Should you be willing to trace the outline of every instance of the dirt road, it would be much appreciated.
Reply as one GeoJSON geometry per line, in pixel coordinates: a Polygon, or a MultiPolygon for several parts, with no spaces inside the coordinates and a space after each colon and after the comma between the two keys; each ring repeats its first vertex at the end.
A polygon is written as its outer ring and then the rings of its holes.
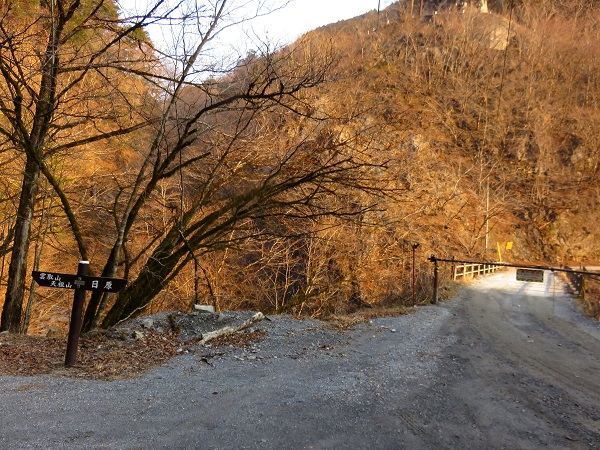
{"type": "Polygon", "coordinates": [[[351,449],[514,448],[600,449],[600,325],[579,315],[573,301],[563,295],[563,286],[549,275],[544,284],[515,282],[513,272],[505,272],[472,284],[454,301],[422,308],[410,316],[378,319],[341,334],[322,323],[279,317],[255,326],[267,331],[268,337],[248,349],[200,347],[137,379],[108,382],[38,377],[0,377],[2,415],[0,448],[127,449],[167,448],[172,449],[351,449]]]}
{"type": "Polygon", "coordinates": [[[600,448],[600,328],[599,323],[584,319],[563,295],[564,287],[550,272],[545,272],[545,283],[517,283],[513,271],[477,283],[462,293],[461,300],[450,305],[454,319],[446,322],[441,331],[456,336],[456,342],[445,349],[440,380],[446,388],[432,396],[428,393],[419,398],[424,403],[429,401],[440,406],[431,410],[430,420],[439,422],[445,435],[456,434],[455,440],[432,441],[432,446],[463,445],[471,441],[471,448],[550,448],[581,449],[600,448]]]}

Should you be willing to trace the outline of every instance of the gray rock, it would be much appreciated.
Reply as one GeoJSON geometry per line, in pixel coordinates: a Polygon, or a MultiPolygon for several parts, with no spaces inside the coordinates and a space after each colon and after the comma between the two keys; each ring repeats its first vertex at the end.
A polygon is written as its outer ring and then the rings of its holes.
{"type": "Polygon", "coordinates": [[[144,333],[140,332],[141,331],[134,330],[132,333],[131,337],[136,340],[143,340],[145,337],[144,333]]]}

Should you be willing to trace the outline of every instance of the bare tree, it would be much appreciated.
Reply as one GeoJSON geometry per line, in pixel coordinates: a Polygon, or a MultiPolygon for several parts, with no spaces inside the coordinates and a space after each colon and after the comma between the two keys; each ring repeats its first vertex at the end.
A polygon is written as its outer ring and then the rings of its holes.
{"type": "MultiPolygon", "coordinates": [[[[385,162],[371,160],[359,138],[343,134],[338,127],[346,118],[326,116],[308,103],[308,91],[323,83],[336,59],[327,47],[300,43],[280,51],[266,44],[247,58],[240,59],[230,74],[227,60],[217,60],[211,52],[221,32],[240,20],[236,4],[225,0],[203,4],[180,3],[171,8],[159,0],[149,12],[122,19],[118,19],[111,3],[58,0],[32,7],[32,16],[14,17],[10,2],[4,11],[2,72],[5,84],[2,109],[8,125],[0,131],[26,160],[1,328],[19,331],[31,226],[40,175],[46,178],[59,198],[81,258],[88,259],[91,233],[98,236],[98,221],[111,216],[115,230],[103,230],[100,242],[109,248],[101,275],[114,277],[119,270],[133,282],[114,300],[94,293],[85,311],[85,329],[97,326],[110,308],[102,323],[105,327],[139,312],[190,263],[200,267],[199,255],[242,242],[270,221],[289,216],[299,221],[330,214],[351,215],[357,211],[335,204],[336,185],[366,189],[374,167],[384,168],[385,162]],[[93,149],[101,141],[116,143],[125,151],[112,155],[124,170],[106,173],[102,186],[78,181],[79,193],[58,176],[53,165],[57,159],[82,167],[71,151],[78,147],[93,149]],[[141,29],[152,20],[176,22],[182,31],[171,49],[152,49],[141,29]],[[23,63],[43,43],[45,54],[37,68],[23,63]],[[303,117],[302,131],[290,127],[290,117],[303,117]],[[288,136],[274,139],[270,136],[279,129],[288,136]],[[86,198],[93,201],[93,207],[81,208],[86,198]],[[38,78],[32,75],[37,69],[43,74],[38,78]]],[[[99,160],[98,171],[108,171],[110,164],[99,160]]]]}
{"type": "MultiPolygon", "coordinates": [[[[119,26],[115,5],[109,1],[56,0],[24,3],[9,0],[0,4],[0,107],[1,111],[0,134],[4,141],[4,146],[24,160],[23,173],[14,228],[7,288],[0,329],[18,332],[20,327],[31,228],[40,175],[44,175],[57,192],[68,218],[82,258],[88,258],[83,237],[66,195],[62,190],[49,162],[51,158],[66,154],[70,150],[117,135],[128,133],[138,126],[135,119],[129,124],[119,121],[118,105],[123,103],[117,90],[115,95],[110,94],[118,79],[111,71],[117,61],[124,60],[125,46],[117,46],[143,27],[146,16],[130,26],[119,26]]],[[[135,58],[142,61],[144,56],[138,53],[135,58]]]]}

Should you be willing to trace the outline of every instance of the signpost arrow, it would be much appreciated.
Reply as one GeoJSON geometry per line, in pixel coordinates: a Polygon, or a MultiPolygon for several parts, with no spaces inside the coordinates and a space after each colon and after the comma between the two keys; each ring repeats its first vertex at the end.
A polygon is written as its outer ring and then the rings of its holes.
{"type": "Polygon", "coordinates": [[[41,286],[46,287],[66,289],[74,289],[75,291],[70,323],[65,362],[66,367],[75,365],[79,338],[81,329],[83,306],[85,299],[85,291],[90,290],[108,292],[117,292],[125,287],[127,283],[126,279],[98,277],[87,276],[89,261],[79,261],[77,274],[65,274],[50,272],[32,271],[32,278],[41,286]]]}
{"type": "Polygon", "coordinates": [[[127,282],[127,279],[99,277],[92,277],[85,275],[77,275],[48,272],[32,271],[32,278],[42,287],[47,287],[69,289],[78,289],[111,292],[117,292],[125,287],[127,282]]]}

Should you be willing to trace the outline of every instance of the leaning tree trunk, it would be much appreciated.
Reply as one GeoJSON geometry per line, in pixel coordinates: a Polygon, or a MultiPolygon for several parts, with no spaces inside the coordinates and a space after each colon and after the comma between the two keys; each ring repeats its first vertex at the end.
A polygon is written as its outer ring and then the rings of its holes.
{"type": "Polygon", "coordinates": [[[115,304],[109,311],[102,322],[101,327],[106,328],[113,326],[122,321],[136,316],[143,313],[152,300],[165,286],[167,278],[174,268],[174,264],[161,264],[156,260],[150,260],[144,267],[136,280],[120,293],[115,304]]]}
{"type": "Polygon", "coordinates": [[[17,333],[21,332],[21,320],[24,295],[27,263],[32,219],[35,205],[40,169],[33,159],[28,155],[23,179],[18,212],[16,219],[13,246],[9,268],[6,295],[1,318],[0,331],[7,331],[17,333]]]}
{"type": "Polygon", "coordinates": [[[102,322],[101,327],[106,328],[113,326],[121,321],[140,314],[144,311],[151,301],[165,286],[169,277],[173,276],[174,271],[186,250],[179,247],[182,241],[179,229],[176,225],[170,231],[167,236],[153,253],[143,267],[137,278],[123,291],[119,295],[115,303],[102,322]]]}

